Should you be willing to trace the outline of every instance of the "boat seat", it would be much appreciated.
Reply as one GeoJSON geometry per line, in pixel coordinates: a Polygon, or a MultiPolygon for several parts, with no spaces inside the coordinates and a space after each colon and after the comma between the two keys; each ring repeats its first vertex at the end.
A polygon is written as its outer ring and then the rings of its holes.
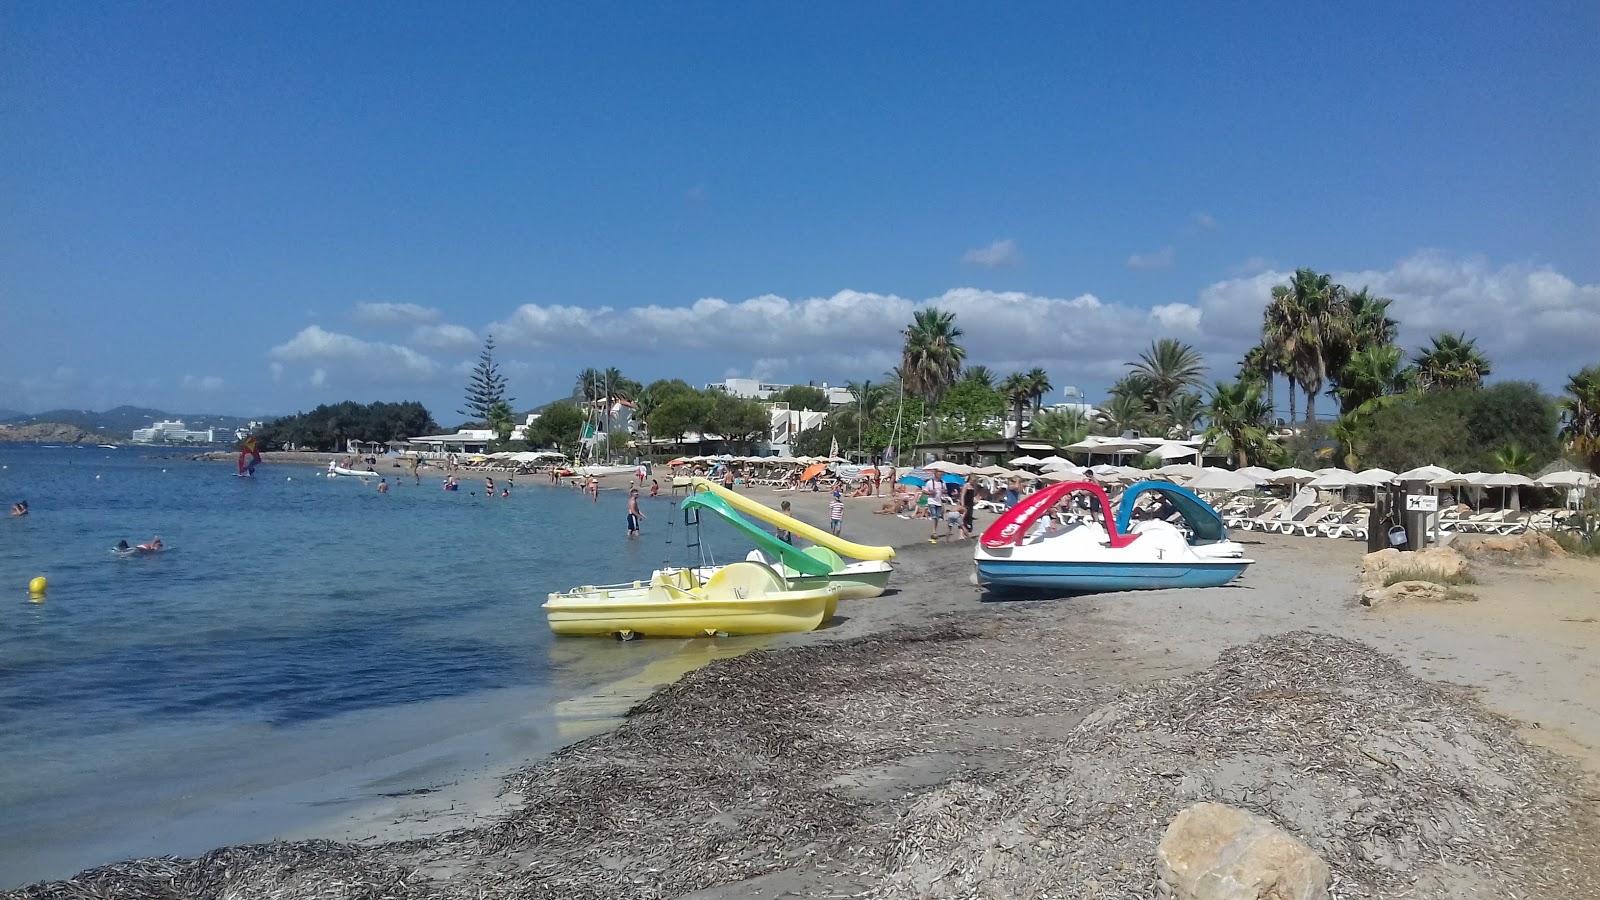
{"type": "Polygon", "coordinates": [[[707,599],[749,599],[784,590],[786,582],[770,565],[750,561],[742,561],[729,564],[716,571],[706,583],[702,593],[707,599]]]}

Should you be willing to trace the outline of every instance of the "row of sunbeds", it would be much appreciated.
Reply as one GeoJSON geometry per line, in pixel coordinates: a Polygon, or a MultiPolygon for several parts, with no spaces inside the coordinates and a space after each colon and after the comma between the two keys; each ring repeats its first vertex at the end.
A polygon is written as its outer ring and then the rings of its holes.
{"type": "MultiPolygon", "coordinates": [[[[1367,540],[1371,505],[1356,503],[1315,504],[1293,511],[1290,501],[1279,498],[1240,498],[1222,505],[1218,510],[1228,528],[1294,535],[1367,540]]],[[[1531,529],[1547,530],[1568,527],[1575,524],[1576,512],[1563,509],[1473,511],[1459,507],[1447,507],[1438,513],[1438,529],[1443,532],[1476,533],[1503,535],[1519,534],[1531,529]]]]}

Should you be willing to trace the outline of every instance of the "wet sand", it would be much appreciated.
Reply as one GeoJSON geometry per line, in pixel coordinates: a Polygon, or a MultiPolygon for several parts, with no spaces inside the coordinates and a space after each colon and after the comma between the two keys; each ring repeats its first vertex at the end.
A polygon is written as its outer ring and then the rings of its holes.
{"type": "MultiPolygon", "coordinates": [[[[321,841],[234,847],[192,862],[146,861],[113,866],[24,892],[27,897],[376,896],[413,897],[1148,896],[1158,829],[1183,803],[1211,796],[1261,811],[1292,827],[1330,860],[1345,896],[1594,895],[1597,789],[1578,768],[1600,756],[1600,719],[1592,693],[1600,615],[1600,566],[1571,560],[1525,569],[1484,570],[1478,603],[1372,610],[1355,605],[1355,565],[1365,548],[1353,542],[1241,534],[1258,563],[1234,587],[1048,600],[988,602],[969,584],[971,543],[927,544],[928,522],[873,515],[865,498],[846,507],[846,538],[902,546],[891,595],[841,604],[839,620],[820,632],[771,638],[760,649],[687,672],[655,671],[617,692],[614,704],[631,703],[665,681],[620,722],[508,777],[500,797],[453,797],[455,819],[397,806],[388,826],[350,844],[321,841]]],[[[802,518],[818,523],[828,495],[755,490],[750,495],[773,506],[789,498],[802,518]]]]}

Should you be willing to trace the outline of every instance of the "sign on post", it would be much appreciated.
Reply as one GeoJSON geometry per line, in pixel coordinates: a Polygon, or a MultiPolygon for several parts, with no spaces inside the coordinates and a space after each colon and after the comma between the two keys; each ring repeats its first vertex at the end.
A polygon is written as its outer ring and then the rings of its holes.
{"type": "Polygon", "coordinates": [[[1412,494],[1406,496],[1406,512],[1425,512],[1432,513],[1438,511],[1438,497],[1434,495],[1418,495],[1412,494]]]}

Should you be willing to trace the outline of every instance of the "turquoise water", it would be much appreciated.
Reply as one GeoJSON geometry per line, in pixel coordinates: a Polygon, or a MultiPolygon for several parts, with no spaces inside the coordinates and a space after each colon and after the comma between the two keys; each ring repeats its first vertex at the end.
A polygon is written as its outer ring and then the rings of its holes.
{"type": "MultiPolygon", "coordinates": [[[[571,489],[519,482],[509,500],[485,499],[480,477],[466,478],[461,492],[443,492],[436,476],[416,486],[404,478],[385,495],[351,478],[329,479],[313,468],[267,465],[252,479],[233,478],[231,466],[159,458],[134,450],[0,447],[0,500],[30,500],[31,516],[0,520],[0,888],[134,853],[194,853],[220,843],[263,839],[314,819],[309,789],[274,799],[284,784],[308,784],[538,709],[674,651],[664,642],[553,641],[538,605],[548,590],[643,577],[655,566],[686,561],[685,532],[669,499],[647,502],[644,537],[626,541],[623,493],[603,492],[597,503],[571,489]],[[173,549],[158,556],[123,560],[109,552],[119,538],[137,544],[157,534],[173,549]],[[50,579],[43,601],[29,599],[26,583],[39,574],[50,579]],[[217,812],[252,797],[250,812],[217,812]]],[[[550,749],[554,725],[536,722],[526,740],[496,751],[524,755],[550,749]]],[[[735,536],[707,528],[706,545],[724,559],[743,554],[735,536]]]]}

